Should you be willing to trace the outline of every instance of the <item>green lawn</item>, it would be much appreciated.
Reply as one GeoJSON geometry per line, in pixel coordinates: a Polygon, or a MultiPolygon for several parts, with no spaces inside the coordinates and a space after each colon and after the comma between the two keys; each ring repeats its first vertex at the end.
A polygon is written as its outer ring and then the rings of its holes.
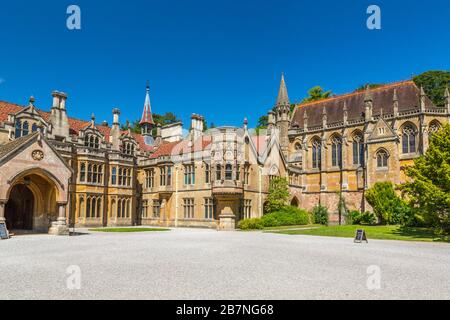
{"type": "Polygon", "coordinates": [[[274,231],[274,233],[293,235],[306,235],[319,236],[342,237],[354,238],[357,229],[364,229],[368,238],[368,240],[373,239],[398,240],[410,241],[443,242],[450,242],[449,236],[436,236],[431,229],[394,226],[371,226],[349,225],[343,226],[321,226],[317,228],[300,230],[286,230],[274,231]]]}
{"type": "Polygon", "coordinates": [[[114,233],[139,232],[155,232],[166,231],[170,231],[170,229],[156,228],[97,228],[93,229],[89,229],[89,231],[100,232],[110,232],[114,233]]]}
{"type": "Polygon", "coordinates": [[[281,231],[291,229],[303,229],[316,228],[321,227],[321,225],[315,224],[311,225],[296,225],[284,226],[270,227],[266,227],[262,230],[265,232],[277,231],[279,230],[281,231]]]}

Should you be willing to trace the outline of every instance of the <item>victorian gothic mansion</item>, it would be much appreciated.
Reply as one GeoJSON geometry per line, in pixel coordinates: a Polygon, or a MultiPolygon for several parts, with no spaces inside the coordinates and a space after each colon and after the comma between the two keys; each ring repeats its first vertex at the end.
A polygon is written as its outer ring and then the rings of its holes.
{"type": "Polygon", "coordinates": [[[270,179],[278,175],[289,179],[292,205],[310,209],[319,203],[328,207],[333,222],[341,218],[336,213],[339,192],[343,195],[349,208],[365,210],[364,191],[378,181],[403,182],[405,177],[402,169],[427,150],[429,134],[439,129],[450,117],[450,96],[447,88],[445,108],[439,108],[411,81],[400,82],[310,103],[296,105],[292,112],[284,79],[282,78],[275,107],[268,112],[268,129],[263,133],[248,129],[246,119],[242,127],[221,127],[203,132],[203,117],[192,114],[189,134],[183,134],[181,122],[164,126],[154,125],[148,87],[142,117],[140,134],[121,129],[119,123],[120,109],[113,109],[113,123],[96,124],[94,116],[90,121],[69,118],[66,93],[54,91],[51,110],[47,112],[37,108],[32,97],[26,107],[0,100],[0,222],[5,222],[9,230],[21,229],[67,235],[68,227],[149,225],[168,226],[198,226],[229,230],[234,229],[236,220],[262,216],[270,179]]]}

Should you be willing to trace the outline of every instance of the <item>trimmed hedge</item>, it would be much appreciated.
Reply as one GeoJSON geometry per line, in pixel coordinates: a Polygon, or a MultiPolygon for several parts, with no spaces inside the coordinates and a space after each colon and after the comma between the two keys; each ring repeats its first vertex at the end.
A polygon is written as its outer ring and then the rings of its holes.
{"type": "Polygon", "coordinates": [[[243,230],[260,229],[267,227],[287,226],[292,225],[306,225],[310,223],[310,215],[304,210],[295,207],[289,206],[285,206],[282,210],[265,215],[261,218],[244,219],[239,222],[238,227],[243,230]]]}

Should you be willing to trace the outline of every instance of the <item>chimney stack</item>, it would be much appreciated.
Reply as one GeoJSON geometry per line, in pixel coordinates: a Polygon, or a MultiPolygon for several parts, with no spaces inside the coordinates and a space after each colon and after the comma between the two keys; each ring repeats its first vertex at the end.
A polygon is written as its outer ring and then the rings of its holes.
{"type": "Polygon", "coordinates": [[[52,91],[53,100],[53,104],[51,110],[50,121],[52,125],[52,129],[51,133],[52,137],[58,140],[64,141],[70,139],[69,131],[70,127],[69,125],[68,118],[66,110],[66,104],[67,96],[65,93],[57,91],[52,91]]]}
{"type": "Polygon", "coordinates": [[[191,137],[193,141],[198,140],[196,139],[203,135],[203,125],[204,119],[201,115],[193,114],[192,113],[191,120],[191,137]]]}

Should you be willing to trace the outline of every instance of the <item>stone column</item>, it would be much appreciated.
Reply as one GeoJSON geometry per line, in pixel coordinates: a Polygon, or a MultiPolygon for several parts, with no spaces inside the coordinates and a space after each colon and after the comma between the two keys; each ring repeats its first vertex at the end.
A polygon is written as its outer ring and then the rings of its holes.
{"type": "Polygon", "coordinates": [[[49,234],[54,235],[69,235],[69,229],[67,225],[66,212],[66,207],[67,203],[58,203],[58,216],[57,221],[52,222],[52,226],[49,229],[49,234]]]}
{"type": "Polygon", "coordinates": [[[4,223],[6,221],[5,216],[5,211],[6,201],[2,200],[0,200],[0,223],[4,223]]]}

